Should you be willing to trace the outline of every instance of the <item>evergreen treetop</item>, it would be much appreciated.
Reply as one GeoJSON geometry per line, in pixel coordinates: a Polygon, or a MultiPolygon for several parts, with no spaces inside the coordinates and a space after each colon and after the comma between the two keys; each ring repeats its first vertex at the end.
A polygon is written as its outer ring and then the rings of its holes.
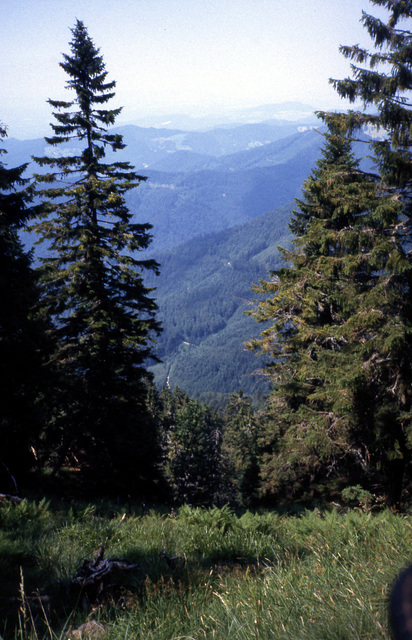
{"type": "MultiPolygon", "coordinates": [[[[385,182],[387,188],[392,187],[399,193],[408,194],[412,177],[410,158],[412,114],[412,105],[409,93],[412,88],[412,34],[409,21],[412,17],[412,8],[410,3],[403,0],[371,0],[372,4],[385,8],[389,12],[387,22],[362,11],[362,21],[374,44],[374,50],[370,51],[357,45],[340,47],[341,54],[353,61],[351,65],[352,76],[343,80],[330,79],[338,94],[352,103],[361,101],[365,107],[373,107],[370,111],[351,111],[346,114],[324,114],[325,118],[339,118],[342,127],[347,131],[352,132],[367,125],[374,127],[382,134],[383,139],[374,141],[372,145],[376,156],[380,173],[385,182]]],[[[404,210],[409,212],[409,203],[404,210]]]]}

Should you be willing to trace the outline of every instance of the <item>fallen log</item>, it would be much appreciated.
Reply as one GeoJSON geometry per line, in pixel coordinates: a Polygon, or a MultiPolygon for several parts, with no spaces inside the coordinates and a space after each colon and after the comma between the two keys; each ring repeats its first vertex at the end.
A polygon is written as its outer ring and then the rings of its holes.
{"type": "Polygon", "coordinates": [[[80,590],[82,597],[91,605],[101,601],[104,592],[109,595],[110,590],[116,587],[123,586],[125,575],[134,571],[139,570],[139,565],[124,559],[104,558],[104,548],[102,544],[99,544],[98,552],[92,560],[85,559],[82,565],[71,582],[73,588],[80,590]]]}

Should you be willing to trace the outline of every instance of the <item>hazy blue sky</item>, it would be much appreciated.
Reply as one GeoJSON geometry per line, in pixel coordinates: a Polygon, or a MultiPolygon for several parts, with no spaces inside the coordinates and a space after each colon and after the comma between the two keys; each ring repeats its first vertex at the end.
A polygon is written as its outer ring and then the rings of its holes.
{"type": "Polygon", "coordinates": [[[349,64],[338,51],[339,44],[371,43],[360,21],[362,10],[379,16],[377,9],[366,0],[202,0],[0,0],[1,25],[0,52],[1,83],[0,118],[9,128],[9,137],[33,137],[50,133],[51,110],[46,98],[70,100],[72,95],[64,88],[66,76],[59,66],[62,52],[69,53],[70,30],[77,18],[83,21],[103,56],[110,79],[117,82],[116,97],[110,106],[124,106],[122,121],[135,120],[140,114],[177,112],[194,113],[293,100],[303,102],[317,108],[345,107],[328,83],[328,77],[342,78],[349,74],[349,64]]]}

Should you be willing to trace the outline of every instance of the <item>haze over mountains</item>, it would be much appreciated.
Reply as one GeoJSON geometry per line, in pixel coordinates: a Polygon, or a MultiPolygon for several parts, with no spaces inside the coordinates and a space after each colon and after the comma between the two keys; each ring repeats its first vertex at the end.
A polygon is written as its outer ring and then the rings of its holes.
{"type": "Polygon", "coordinates": [[[151,252],[157,252],[177,245],[197,236],[235,226],[292,201],[308,173],[308,169],[317,158],[321,136],[314,130],[299,132],[273,142],[261,142],[268,138],[249,135],[253,145],[247,149],[224,155],[207,155],[196,150],[171,150],[170,146],[176,143],[168,138],[169,154],[147,164],[141,170],[138,164],[137,169],[149,178],[130,195],[129,203],[138,221],[150,220],[153,225],[153,241],[151,252]]]}
{"type": "MultiPolygon", "coordinates": [[[[277,245],[286,245],[290,239],[287,225],[295,197],[300,196],[303,183],[316,163],[323,138],[314,128],[321,127],[308,106],[294,104],[272,105],[237,113],[237,125],[231,112],[214,121],[219,125],[208,129],[205,120],[199,119],[195,131],[193,119],[173,116],[147,128],[130,124],[115,128],[124,136],[126,150],[107,156],[107,160],[128,160],[147,180],[129,194],[128,204],[136,222],[151,222],[153,241],[148,252],[161,263],[161,276],[148,278],[148,285],[157,287],[155,294],[164,330],[158,341],[158,350],[162,363],[151,367],[159,385],[179,386],[192,395],[214,401],[223,395],[242,389],[254,395],[265,388],[265,381],[251,374],[263,364],[254,354],[246,351],[243,343],[262,329],[244,313],[252,296],[251,285],[279,266],[277,245]]],[[[14,166],[27,162],[30,156],[77,153],[76,145],[52,148],[42,139],[23,141],[10,138],[6,142],[8,166],[14,166]]],[[[27,244],[31,244],[35,238],[26,235],[27,244]]],[[[39,169],[30,165],[28,172],[39,169]]]]}
{"type": "MultiPolygon", "coordinates": [[[[307,106],[294,103],[272,105],[234,113],[242,124],[193,131],[164,127],[142,127],[127,125],[114,129],[124,136],[126,147],[124,151],[107,155],[108,160],[129,160],[141,174],[148,177],[130,196],[129,203],[136,219],[143,222],[150,221],[153,225],[153,243],[150,249],[152,253],[173,247],[193,237],[239,224],[293,200],[317,155],[321,137],[312,127],[320,124],[307,106]],[[255,119],[264,116],[265,122],[246,123],[247,118],[255,119]],[[288,113],[291,121],[280,119],[288,113]],[[301,120],[291,120],[301,113],[301,120]]],[[[26,162],[31,156],[54,155],[71,155],[79,152],[75,143],[51,148],[42,138],[23,142],[9,137],[6,141],[8,165],[13,166],[26,162]]],[[[37,165],[30,165],[28,172],[41,170],[37,165]]]]}
{"type": "Polygon", "coordinates": [[[278,124],[294,122],[313,124],[316,120],[313,106],[291,101],[277,104],[268,104],[245,108],[239,108],[225,109],[215,113],[209,110],[189,115],[184,113],[178,114],[151,114],[143,117],[140,115],[134,120],[130,118],[130,110],[127,111],[128,119],[124,124],[132,124],[144,127],[164,127],[181,129],[188,131],[210,130],[222,127],[228,128],[232,126],[237,127],[242,124],[266,123],[271,124],[278,124]]]}

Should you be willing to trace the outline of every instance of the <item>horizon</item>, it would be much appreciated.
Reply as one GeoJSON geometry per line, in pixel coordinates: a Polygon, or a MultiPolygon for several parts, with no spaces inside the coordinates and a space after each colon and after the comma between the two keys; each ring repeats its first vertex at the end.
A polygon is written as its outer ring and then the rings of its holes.
{"type": "Polygon", "coordinates": [[[372,42],[360,22],[362,9],[380,18],[386,14],[367,0],[305,0],[299,0],[287,7],[279,0],[223,0],[218,5],[212,0],[139,0],[138,4],[132,0],[74,0],[69,4],[61,0],[21,0],[17,3],[0,0],[3,18],[3,36],[0,44],[3,93],[0,121],[6,126],[10,137],[20,139],[36,138],[51,134],[52,110],[47,100],[70,100],[73,96],[65,88],[67,77],[59,65],[63,53],[70,53],[71,30],[77,19],[82,20],[104,59],[109,80],[116,80],[116,95],[109,108],[124,107],[115,125],[138,124],[149,116],[157,117],[184,114],[190,117],[215,116],[236,110],[294,102],[310,105],[315,110],[346,109],[350,104],[341,100],[329,83],[329,77],[342,78],[350,75],[350,63],[339,52],[339,45],[357,43],[371,48],[372,42]]]}
{"type": "MultiPolygon", "coordinates": [[[[241,108],[228,108],[215,112],[210,111],[200,112],[191,115],[178,110],[174,113],[142,113],[134,119],[117,122],[108,128],[116,130],[126,127],[135,127],[145,129],[150,128],[162,130],[180,131],[189,133],[199,131],[206,132],[215,129],[230,129],[245,125],[264,124],[276,126],[280,126],[284,123],[302,125],[304,129],[311,127],[318,121],[313,107],[294,101],[285,102],[241,108]],[[271,115],[264,117],[269,111],[271,115]]],[[[51,128],[44,134],[25,136],[12,135],[6,125],[7,134],[6,140],[16,140],[20,142],[28,142],[46,138],[52,134],[51,128]]]]}

